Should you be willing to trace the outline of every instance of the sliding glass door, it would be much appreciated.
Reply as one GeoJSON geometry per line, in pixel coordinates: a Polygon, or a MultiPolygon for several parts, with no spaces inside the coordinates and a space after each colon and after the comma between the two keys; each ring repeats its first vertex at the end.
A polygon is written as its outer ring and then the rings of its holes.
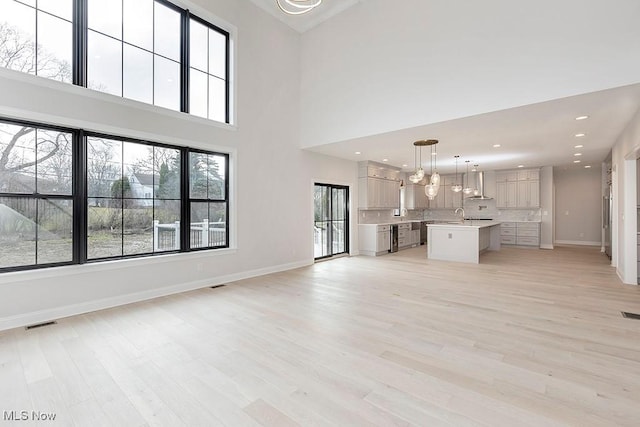
{"type": "Polygon", "coordinates": [[[349,199],[349,194],[348,187],[335,185],[316,183],[314,187],[314,255],[315,259],[322,259],[337,255],[348,253],[349,249],[348,245],[349,227],[349,213],[348,209],[349,199]]]}

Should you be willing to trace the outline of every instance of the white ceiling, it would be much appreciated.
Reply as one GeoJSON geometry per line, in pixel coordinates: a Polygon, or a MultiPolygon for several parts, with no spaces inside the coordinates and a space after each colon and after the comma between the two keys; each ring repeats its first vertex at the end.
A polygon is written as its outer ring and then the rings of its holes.
{"type": "MultiPolygon", "coordinates": [[[[409,170],[414,168],[414,152],[413,141],[421,139],[438,139],[437,150],[437,165],[440,172],[446,173],[455,171],[455,155],[460,155],[459,164],[463,168],[466,160],[479,164],[482,170],[510,169],[523,165],[527,167],[552,166],[581,167],[589,165],[596,167],[604,160],[617,138],[640,106],[640,84],[602,91],[469,117],[314,147],[312,151],[356,161],[371,160],[382,162],[387,158],[389,164],[409,170]],[[588,119],[579,121],[574,118],[588,114],[588,119]],[[575,137],[580,133],[585,133],[584,137],[575,137]],[[493,144],[500,144],[500,148],[494,148],[493,144]],[[584,145],[576,150],[575,145],[584,145]],[[573,162],[580,159],[579,165],[573,162]]],[[[429,167],[430,149],[423,149],[422,160],[424,166],[429,167]]]]}
{"type": "Polygon", "coordinates": [[[302,15],[291,16],[283,13],[278,7],[275,0],[250,0],[255,4],[298,32],[302,33],[325,21],[335,15],[364,0],[323,0],[320,6],[302,15]]]}
{"type": "MultiPolygon", "coordinates": [[[[421,139],[439,139],[437,162],[439,172],[448,173],[455,171],[454,155],[460,155],[459,163],[460,171],[465,167],[465,160],[479,164],[482,170],[512,169],[522,165],[526,167],[555,166],[571,168],[599,167],[611,149],[617,138],[640,107],[640,83],[516,108],[359,138],[313,147],[312,151],[355,161],[370,160],[381,162],[388,158],[388,164],[410,171],[414,166],[414,152],[413,141],[421,139]],[[575,117],[589,115],[588,120],[576,121],[575,117]],[[500,148],[493,148],[494,144],[500,144],[500,148]],[[585,137],[575,137],[582,132],[585,137]],[[575,145],[584,145],[576,150],[575,145]]],[[[307,14],[299,16],[284,15],[278,8],[274,0],[250,0],[301,34],[363,0],[324,0],[320,6],[307,14]]],[[[429,166],[430,150],[423,148],[422,161],[424,168],[429,166]]]]}

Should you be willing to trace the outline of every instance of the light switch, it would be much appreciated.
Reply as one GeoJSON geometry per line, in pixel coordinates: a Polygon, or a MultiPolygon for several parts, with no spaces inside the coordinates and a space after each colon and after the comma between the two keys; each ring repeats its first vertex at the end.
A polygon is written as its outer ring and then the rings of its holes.
{"type": "Polygon", "coordinates": [[[451,239],[452,239],[452,233],[448,233],[448,238],[451,239]]]}

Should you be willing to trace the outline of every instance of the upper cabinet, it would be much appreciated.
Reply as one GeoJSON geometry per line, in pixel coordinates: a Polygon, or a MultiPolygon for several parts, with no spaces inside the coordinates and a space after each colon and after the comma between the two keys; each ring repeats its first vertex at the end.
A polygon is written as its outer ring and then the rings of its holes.
{"type": "Polygon", "coordinates": [[[540,169],[522,169],[524,170],[504,171],[500,171],[496,173],[496,208],[540,208],[540,169]]]}
{"type": "MultiPolygon", "coordinates": [[[[433,200],[429,201],[429,209],[454,209],[462,206],[463,193],[461,192],[456,193],[451,190],[451,186],[456,183],[456,179],[455,175],[441,175],[441,181],[440,188],[437,195],[433,200]]],[[[462,179],[461,175],[458,175],[458,183],[462,184],[462,179]]]]}
{"type": "Polygon", "coordinates": [[[400,207],[400,169],[390,166],[368,161],[366,162],[359,162],[359,209],[396,209],[400,207]]]}

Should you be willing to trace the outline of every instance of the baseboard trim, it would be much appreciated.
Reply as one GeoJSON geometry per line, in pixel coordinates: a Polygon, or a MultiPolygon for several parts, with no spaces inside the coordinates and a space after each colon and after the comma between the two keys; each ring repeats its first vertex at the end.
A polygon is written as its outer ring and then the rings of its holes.
{"type": "Polygon", "coordinates": [[[601,242],[589,241],[582,241],[562,240],[557,240],[553,243],[563,245],[561,244],[570,245],[591,246],[601,246],[601,242]]]}
{"type": "Polygon", "coordinates": [[[268,267],[200,280],[145,291],[99,299],[91,301],[21,314],[0,319],[0,331],[16,328],[38,323],[46,322],[63,318],[115,307],[148,300],[156,298],[222,284],[229,284],[236,281],[300,268],[312,265],[313,261],[301,261],[297,262],[268,267]]]}
{"type": "Polygon", "coordinates": [[[541,244],[540,247],[542,249],[548,249],[553,250],[554,248],[553,244],[541,244]]]}

